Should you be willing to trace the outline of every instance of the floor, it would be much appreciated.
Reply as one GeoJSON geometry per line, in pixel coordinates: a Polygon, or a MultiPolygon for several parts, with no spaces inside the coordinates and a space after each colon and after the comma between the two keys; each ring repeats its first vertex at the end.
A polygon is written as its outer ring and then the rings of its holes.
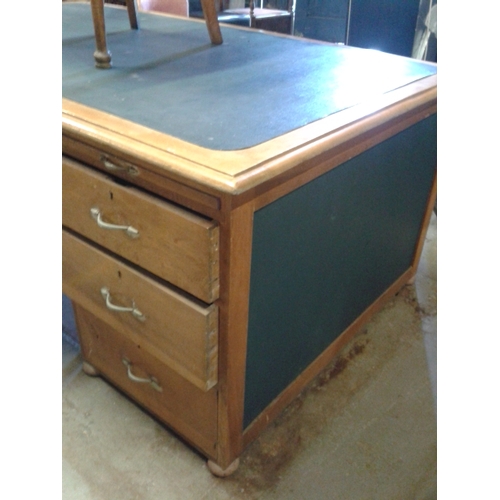
{"type": "Polygon", "coordinates": [[[407,286],[378,314],[358,334],[342,352],[244,453],[238,471],[227,479],[217,479],[210,474],[203,458],[173,434],[100,378],[93,378],[84,374],[77,344],[73,340],[74,330],[69,303],[63,302],[62,396],[63,480],[63,500],[224,500],[228,499],[273,500],[431,500],[437,499],[436,400],[436,272],[437,220],[433,214],[415,283],[407,286]]]}

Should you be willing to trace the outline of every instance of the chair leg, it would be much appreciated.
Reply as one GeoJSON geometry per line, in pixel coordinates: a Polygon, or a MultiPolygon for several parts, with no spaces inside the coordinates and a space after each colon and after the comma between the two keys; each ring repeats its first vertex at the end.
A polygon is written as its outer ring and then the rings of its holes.
{"type": "Polygon", "coordinates": [[[111,67],[111,54],[107,48],[105,27],[104,18],[104,0],[91,0],[91,6],[96,43],[96,51],[94,52],[95,66],[101,69],[106,69],[111,67]]]}
{"type": "Polygon", "coordinates": [[[138,24],[136,11],[135,0],[126,0],[126,3],[128,14],[131,29],[138,29],[138,24]]]}
{"type": "Polygon", "coordinates": [[[250,27],[255,29],[256,27],[256,19],[254,9],[255,11],[255,4],[254,0],[250,0],[249,8],[250,14],[250,27]]]}
{"type": "Polygon", "coordinates": [[[203,11],[206,24],[209,34],[210,39],[212,44],[217,45],[222,44],[223,42],[216,10],[215,4],[215,0],[201,0],[202,9],[203,11]]]}

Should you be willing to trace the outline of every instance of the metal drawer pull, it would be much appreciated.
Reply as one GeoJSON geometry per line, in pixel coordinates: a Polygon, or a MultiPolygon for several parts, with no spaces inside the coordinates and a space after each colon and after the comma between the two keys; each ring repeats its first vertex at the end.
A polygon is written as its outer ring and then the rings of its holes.
{"type": "Polygon", "coordinates": [[[133,238],[137,238],[139,235],[139,231],[131,226],[118,225],[107,223],[102,220],[101,215],[99,208],[94,207],[90,209],[91,216],[97,221],[97,224],[100,228],[112,230],[121,230],[126,232],[129,237],[133,238]]]}
{"type": "Polygon", "coordinates": [[[139,169],[132,165],[122,166],[114,163],[104,156],[102,156],[101,161],[106,169],[112,171],[118,171],[127,173],[132,176],[135,176],[139,174],[139,169]]]}
{"type": "Polygon", "coordinates": [[[132,300],[132,307],[125,307],[119,306],[112,304],[111,299],[109,288],[103,286],[100,291],[103,298],[104,298],[107,308],[113,311],[118,312],[130,312],[136,318],[141,321],[145,321],[146,318],[142,312],[136,308],[134,303],[132,300]]]}
{"type": "Polygon", "coordinates": [[[132,365],[130,361],[126,358],[122,358],[122,362],[127,368],[127,375],[129,379],[135,382],[140,383],[149,383],[157,392],[162,392],[162,388],[159,384],[157,379],[153,377],[145,378],[141,378],[134,375],[131,370],[132,365]]]}

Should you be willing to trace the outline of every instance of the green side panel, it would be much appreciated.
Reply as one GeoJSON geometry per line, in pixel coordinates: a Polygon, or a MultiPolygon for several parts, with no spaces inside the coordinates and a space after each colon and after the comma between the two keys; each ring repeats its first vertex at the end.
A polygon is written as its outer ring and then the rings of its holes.
{"type": "Polygon", "coordinates": [[[387,140],[265,207],[255,213],[251,273],[244,420],[245,428],[336,338],[401,275],[410,267],[436,169],[436,119],[434,115],[387,140]]]}

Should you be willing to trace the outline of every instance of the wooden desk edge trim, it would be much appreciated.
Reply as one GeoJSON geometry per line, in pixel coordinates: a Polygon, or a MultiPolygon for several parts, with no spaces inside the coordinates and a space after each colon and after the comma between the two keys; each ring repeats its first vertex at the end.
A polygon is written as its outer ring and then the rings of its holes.
{"type": "Polygon", "coordinates": [[[316,156],[328,149],[334,148],[354,137],[409,114],[418,108],[427,109],[429,115],[437,110],[437,74],[422,79],[383,95],[374,101],[358,105],[339,112],[248,149],[229,151],[219,151],[203,148],[68,100],[63,98],[62,126],[64,134],[110,153],[140,156],[150,169],[163,176],[179,179],[184,179],[184,183],[211,193],[215,191],[234,195],[238,195],[270,179],[277,177],[306,159],[316,156]],[[158,143],[168,143],[168,148],[158,148],[158,143]]]}

